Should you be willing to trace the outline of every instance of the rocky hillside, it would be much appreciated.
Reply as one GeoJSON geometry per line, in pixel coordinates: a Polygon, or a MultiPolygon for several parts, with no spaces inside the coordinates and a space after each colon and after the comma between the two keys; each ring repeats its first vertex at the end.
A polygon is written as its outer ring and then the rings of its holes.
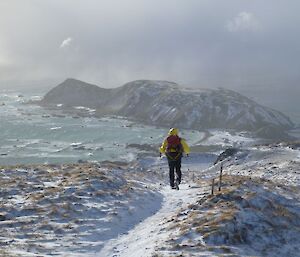
{"type": "Polygon", "coordinates": [[[56,87],[46,94],[40,104],[44,106],[58,106],[64,108],[83,106],[96,109],[96,115],[110,114],[122,116],[135,119],[148,124],[165,126],[169,127],[174,126],[193,129],[222,128],[255,131],[264,128],[288,129],[294,126],[289,118],[280,112],[261,105],[238,93],[230,90],[222,89],[213,90],[207,89],[186,89],[173,82],[141,80],[130,82],[118,88],[110,89],[105,89],[73,79],[68,79],[56,87]]]}

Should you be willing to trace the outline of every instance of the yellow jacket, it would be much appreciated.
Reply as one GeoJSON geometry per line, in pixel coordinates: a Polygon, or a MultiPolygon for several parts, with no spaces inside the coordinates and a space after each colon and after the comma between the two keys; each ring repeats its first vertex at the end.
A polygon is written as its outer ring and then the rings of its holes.
{"type": "MultiPolygon", "coordinates": [[[[185,140],[186,139],[180,138],[181,139],[181,143],[183,148],[183,152],[187,154],[191,153],[190,152],[190,149],[185,140]]],[[[166,153],[167,143],[167,137],[163,142],[159,150],[160,150],[160,153],[164,154],[166,153]]],[[[174,128],[170,129],[170,130],[168,134],[168,136],[173,135],[178,135],[178,129],[174,128]]]]}

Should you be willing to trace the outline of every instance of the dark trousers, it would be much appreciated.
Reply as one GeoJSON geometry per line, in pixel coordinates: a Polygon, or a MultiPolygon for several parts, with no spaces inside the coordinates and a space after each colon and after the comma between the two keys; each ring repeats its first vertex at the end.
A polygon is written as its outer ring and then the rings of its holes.
{"type": "Polygon", "coordinates": [[[178,184],[182,183],[181,182],[181,174],[182,176],[181,169],[181,157],[176,160],[175,160],[168,158],[169,171],[170,185],[172,188],[174,185],[175,174],[174,171],[176,171],[177,179],[176,179],[178,184]]]}

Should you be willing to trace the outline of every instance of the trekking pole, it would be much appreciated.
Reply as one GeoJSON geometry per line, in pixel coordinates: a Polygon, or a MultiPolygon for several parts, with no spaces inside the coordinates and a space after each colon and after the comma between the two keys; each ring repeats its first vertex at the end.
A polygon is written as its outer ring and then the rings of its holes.
{"type": "Polygon", "coordinates": [[[214,186],[215,180],[213,177],[212,182],[211,195],[214,195],[214,186]]]}
{"type": "Polygon", "coordinates": [[[160,166],[159,167],[160,171],[161,181],[164,181],[164,177],[165,178],[162,166],[163,166],[162,163],[162,156],[160,153],[160,166]]]}

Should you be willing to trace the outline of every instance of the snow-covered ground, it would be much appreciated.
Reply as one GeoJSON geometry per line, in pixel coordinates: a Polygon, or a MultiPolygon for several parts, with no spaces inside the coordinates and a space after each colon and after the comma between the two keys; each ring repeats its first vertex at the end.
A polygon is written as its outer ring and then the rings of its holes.
{"type": "Polygon", "coordinates": [[[299,170],[300,164],[299,151],[277,145],[275,146],[263,146],[241,150],[234,156],[223,161],[223,189],[214,196],[210,195],[211,185],[211,179],[218,177],[220,164],[207,168],[199,166],[200,160],[193,156],[191,161],[185,162],[185,178],[180,191],[174,191],[167,187],[160,190],[164,198],[161,209],[156,213],[137,225],[125,235],[121,235],[107,242],[97,256],[133,257],[144,256],[271,256],[299,256],[300,244],[300,189],[299,184],[300,174],[299,170]]]}
{"type": "MultiPolygon", "coordinates": [[[[148,156],[130,163],[105,162],[100,165],[88,163],[76,164],[1,167],[0,172],[1,189],[0,210],[0,256],[97,256],[101,257],[178,256],[300,256],[300,151],[296,144],[281,144],[254,146],[244,144],[234,144],[239,147],[236,154],[213,166],[217,156],[212,153],[192,153],[189,158],[183,157],[183,180],[179,191],[170,189],[168,183],[168,169],[166,159],[148,156]],[[218,178],[221,162],[224,176],[222,189],[211,196],[211,178],[218,178]]],[[[234,139],[225,133],[222,138],[229,137],[229,141],[234,139]]]]}
{"type": "Polygon", "coordinates": [[[91,253],[95,253],[101,249],[104,241],[108,240],[128,231],[137,223],[150,215],[148,208],[153,212],[159,210],[163,199],[160,192],[148,187],[147,175],[131,173],[127,173],[116,167],[102,167],[92,164],[77,164],[73,165],[23,166],[21,169],[17,167],[2,168],[0,172],[1,186],[0,213],[0,256],[46,256],[50,255],[69,256],[86,256],[91,253]]]}
{"type": "Polygon", "coordinates": [[[234,158],[227,160],[223,164],[228,174],[237,175],[249,176],[254,177],[258,177],[284,184],[294,186],[300,186],[300,172],[299,167],[300,157],[300,153],[299,149],[293,149],[285,144],[283,145],[279,144],[277,145],[265,146],[261,146],[245,149],[238,152],[234,158]]]}

